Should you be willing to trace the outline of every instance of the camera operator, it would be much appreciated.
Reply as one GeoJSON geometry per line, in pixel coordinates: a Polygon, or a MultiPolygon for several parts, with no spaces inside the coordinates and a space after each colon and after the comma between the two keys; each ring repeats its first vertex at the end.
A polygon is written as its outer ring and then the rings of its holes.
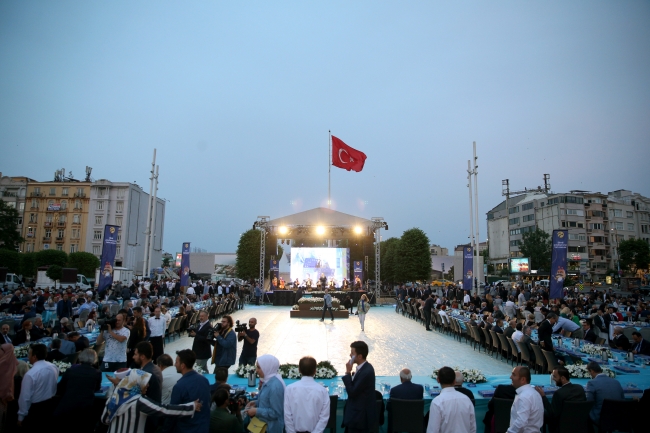
{"type": "Polygon", "coordinates": [[[217,408],[211,412],[210,419],[210,432],[239,433],[242,431],[242,425],[241,412],[242,404],[239,400],[235,403],[236,405],[231,404],[230,393],[224,388],[219,388],[214,394],[212,400],[215,404],[217,408]]]}
{"type": "Polygon", "coordinates": [[[235,364],[237,344],[237,338],[233,329],[233,320],[231,316],[227,315],[222,317],[220,324],[214,329],[214,335],[216,342],[212,357],[212,363],[217,367],[223,367],[228,369],[235,364]]]}
{"type": "Polygon", "coordinates": [[[195,365],[202,368],[206,372],[208,372],[207,365],[207,360],[211,357],[212,347],[211,347],[214,343],[212,336],[213,329],[209,321],[209,317],[207,312],[202,310],[199,314],[199,325],[194,329],[190,329],[189,336],[195,338],[192,346],[192,350],[196,355],[196,360],[195,365]]]}
{"type": "Polygon", "coordinates": [[[110,323],[105,324],[106,329],[99,333],[96,344],[100,346],[103,341],[106,341],[105,354],[101,364],[101,371],[108,372],[113,372],[121,368],[127,368],[127,342],[131,332],[123,326],[124,322],[124,314],[118,314],[115,319],[115,326],[113,331],[110,323]]]}
{"type": "Polygon", "coordinates": [[[239,360],[239,365],[255,365],[257,357],[257,349],[259,337],[259,331],[255,329],[257,322],[256,318],[251,318],[249,321],[249,328],[237,334],[238,341],[244,341],[242,351],[239,360]]]}

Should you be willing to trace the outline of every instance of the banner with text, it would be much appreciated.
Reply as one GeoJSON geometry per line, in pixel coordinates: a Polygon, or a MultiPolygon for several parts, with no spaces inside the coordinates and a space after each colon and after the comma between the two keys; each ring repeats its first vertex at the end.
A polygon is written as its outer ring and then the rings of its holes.
{"type": "Polygon", "coordinates": [[[276,259],[272,259],[270,262],[269,270],[277,273],[279,272],[279,261],[276,259]]]}
{"type": "Polygon", "coordinates": [[[472,291],[473,279],[473,247],[469,246],[463,247],[463,290],[470,292],[472,291]]]}
{"type": "Polygon", "coordinates": [[[182,250],[181,265],[181,275],[180,282],[181,286],[186,287],[190,285],[190,275],[189,277],[190,269],[190,244],[191,243],[187,242],[183,244],[182,250]]]}
{"type": "Polygon", "coordinates": [[[552,255],[551,259],[550,290],[550,299],[558,299],[563,297],[563,285],[567,275],[566,271],[567,265],[568,239],[568,230],[554,230],[552,237],[552,255]]]}
{"type": "Polygon", "coordinates": [[[353,268],[354,280],[356,281],[358,276],[359,280],[359,281],[363,282],[363,261],[354,261],[353,264],[353,268]]]}
{"type": "Polygon", "coordinates": [[[113,283],[113,270],[116,253],[118,231],[120,226],[105,225],[102,252],[100,263],[100,273],[98,285],[98,293],[102,294],[106,289],[110,288],[113,283]]]}

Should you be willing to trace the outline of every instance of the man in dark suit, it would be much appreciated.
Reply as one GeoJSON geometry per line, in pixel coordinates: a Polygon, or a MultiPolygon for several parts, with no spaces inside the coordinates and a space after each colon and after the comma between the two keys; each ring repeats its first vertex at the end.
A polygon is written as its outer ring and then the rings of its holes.
{"type": "Polygon", "coordinates": [[[378,431],[378,417],[376,405],[375,390],[375,372],[373,366],[366,361],[368,353],[368,347],[366,343],[362,341],[355,341],[350,345],[351,349],[350,355],[351,359],[346,364],[346,372],[342,379],[347,391],[348,397],[344,413],[342,426],[347,428],[348,433],[373,432],[378,431]],[[352,367],[356,362],[357,368],[354,377],[351,375],[352,367]]]}
{"type": "Polygon", "coordinates": [[[485,426],[484,433],[491,433],[492,420],[494,416],[494,399],[497,398],[503,399],[514,400],[516,395],[516,390],[513,385],[498,385],[494,392],[493,396],[490,400],[487,405],[488,409],[484,418],[483,422],[485,426]]]}
{"type": "Polygon", "coordinates": [[[492,328],[491,330],[492,330],[499,334],[503,334],[504,333],[503,328],[503,321],[502,319],[498,319],[497,318],[496,323],[492,328]]]}
{"type": "Polygon", "coordinates": [[[411,383],[412,375],[410,370],[406,368],[400,371],[400,378],[401,384],[396,386],[390,390],[390,398],[387,403],[386,409],[388,413],[388,431],[391,432],[392,418],[392,414],[391,399],[408,400],[422,400],[423,398],[424,389],[422,385],[411,383]]]}
{"type": "Polygon", "coordinates": [[[157,403],[161,403],[162,397],[162,383],[163,381],[162,372],[159,367],[152,363],[153,347],[148,341],[142,341],[136,345],[133,357],[135,364],[142,370],[151,374],[151,377],[148,383],[147,391],[145,395],[157,403]]]}
{"type": "Polygon", "coordinates": [[[68,356],[60,352],[61,344],[61,340],[57,338],[52,340],[51,345],[51,349],[48,353],[45,360],[49,362],[58,361],[65,359],[68,356]]]}
{"type": "Polygon", "coordinates": [[[633,342],[631,347],[634,354],[650,355],[650,342],[646,341],[638,331],[633,331],[632,336],[633,342]]]}
{"type": "Polygon", "coordinates": [[[473,392],[468,389],[462,386],[464,379],[463,373],[459,371],[455,371],[456,378],[455,381],[454,387],[457,392],[460,392],[468,397],[471,401],[474,406],[475,406],[475,398],[473,392]]]}
{"type": "Polygon", "coordinates": [[[548,401],[542,387],[536,386],[535,388],[541,396],[544,405],[545,421],[549,428],[549,433],[554,433],[559,432],[559,423],[564,407],[564,402],[569,401],[575,401],[582,402],[586,401],[586,395],[584,389],[581,385],[572,384],[570,381],[570,372],[564,367],[560,366],[553,370],[552,375],[553,380],[560,389],[555,392],[551,402],[548,401]]]}
{"type": "Polygon", "coordinates": [[[557,321],[557,315],[554,313],[548,313],[545,320],[543,320],[539,327],[538,332],[538,338],[540,346],[545,350],[554,352],[554,347],[552,341],[553,326],[557,321]]]}
{"type": "Polygon", "coordinates": [[[3,324],[1,328],[0,340],[0,344],[13,344],[12,340],[9,334],[10,328],[9,324],[3,324]]]}
{"type": "Polygon", "coordinates": [[[431,311],[434,305],[434,301],[433,296],[429,294],[425,302],[423,307],[423,311],[425,318],[425,322],[426,329],[427,331],[431,331],[430,324],[431,326],[431,316],[432,312],[431,311]]]}
{"type": "Polygon", "coordinates": [[[611,342],[611,346],[621,350],[628,351],[630,348],[630,342],[628,338],[623,334],[623,328],[618,326],[614,328],[614,336],[611,342]]]}
{"type": "Polygon", "coordinates": [[[588,372],[592,379],[586,384],[586,394],[587,400],[595,402],[590,412],[590,419],[596,423],[599,423],[602,406],[605,399],[618,400],[624,400],[624,393],[621,384],[618,380],[611,378],[604,374],[600,365],[595,362],[589,362],[586,367],[588,372]]]}
{"type": "Polygon", "coordinates": [[[580,322],[583,328],[584,336],[584,340],[593,343],[595,343],[598,338],[598,336],[594,330],[592,329],[591,324],[586,320],[584,319],[580,321],[580,322]]]}
{"type": "Polygon", "coordinates": [[[196,330],[190,331],[190,337],[194,337],[194,341],[192,346],[192,350],[196,355],[196,365],[200,367],[207,372],[207,361],[212,357],[212,346],[214,345],[213,336],[213,331],[209,321],[208,313],[205,311],[201,311],[199,315],[199,324],[196,330]]]}

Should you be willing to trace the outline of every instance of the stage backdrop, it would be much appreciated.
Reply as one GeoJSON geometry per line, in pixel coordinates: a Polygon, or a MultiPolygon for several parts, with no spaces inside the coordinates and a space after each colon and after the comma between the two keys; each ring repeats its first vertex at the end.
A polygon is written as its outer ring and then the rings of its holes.
{"type": "Polygon", "coordinates": [[[339,287],[344,277],[349,280],[349,249],[345,248],[302,248],[292,247],[291,252],[291,272],[290,270],[291,281],[299,280],[301,284],[309,277],[312,281],[314,287],[323,273],[328,279],[333,278],[337,286],[339,287]]]}

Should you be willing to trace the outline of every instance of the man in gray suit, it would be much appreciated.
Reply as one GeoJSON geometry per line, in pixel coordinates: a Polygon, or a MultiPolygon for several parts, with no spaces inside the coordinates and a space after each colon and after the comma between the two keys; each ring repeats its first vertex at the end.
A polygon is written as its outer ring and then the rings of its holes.
{"type": "Polygon", "coordinates": [[[599,364],[595,362],[588,362],[587,369],[592,378],[586,385],[586,396],[588,401],[594,401],[595,403],[590,412],[590,417],[595,423],[599,422],[602,407],[604,399],[619,400],[624,400],[624,393],[621,384],[616,380],[603,373],[599,364]]]}

